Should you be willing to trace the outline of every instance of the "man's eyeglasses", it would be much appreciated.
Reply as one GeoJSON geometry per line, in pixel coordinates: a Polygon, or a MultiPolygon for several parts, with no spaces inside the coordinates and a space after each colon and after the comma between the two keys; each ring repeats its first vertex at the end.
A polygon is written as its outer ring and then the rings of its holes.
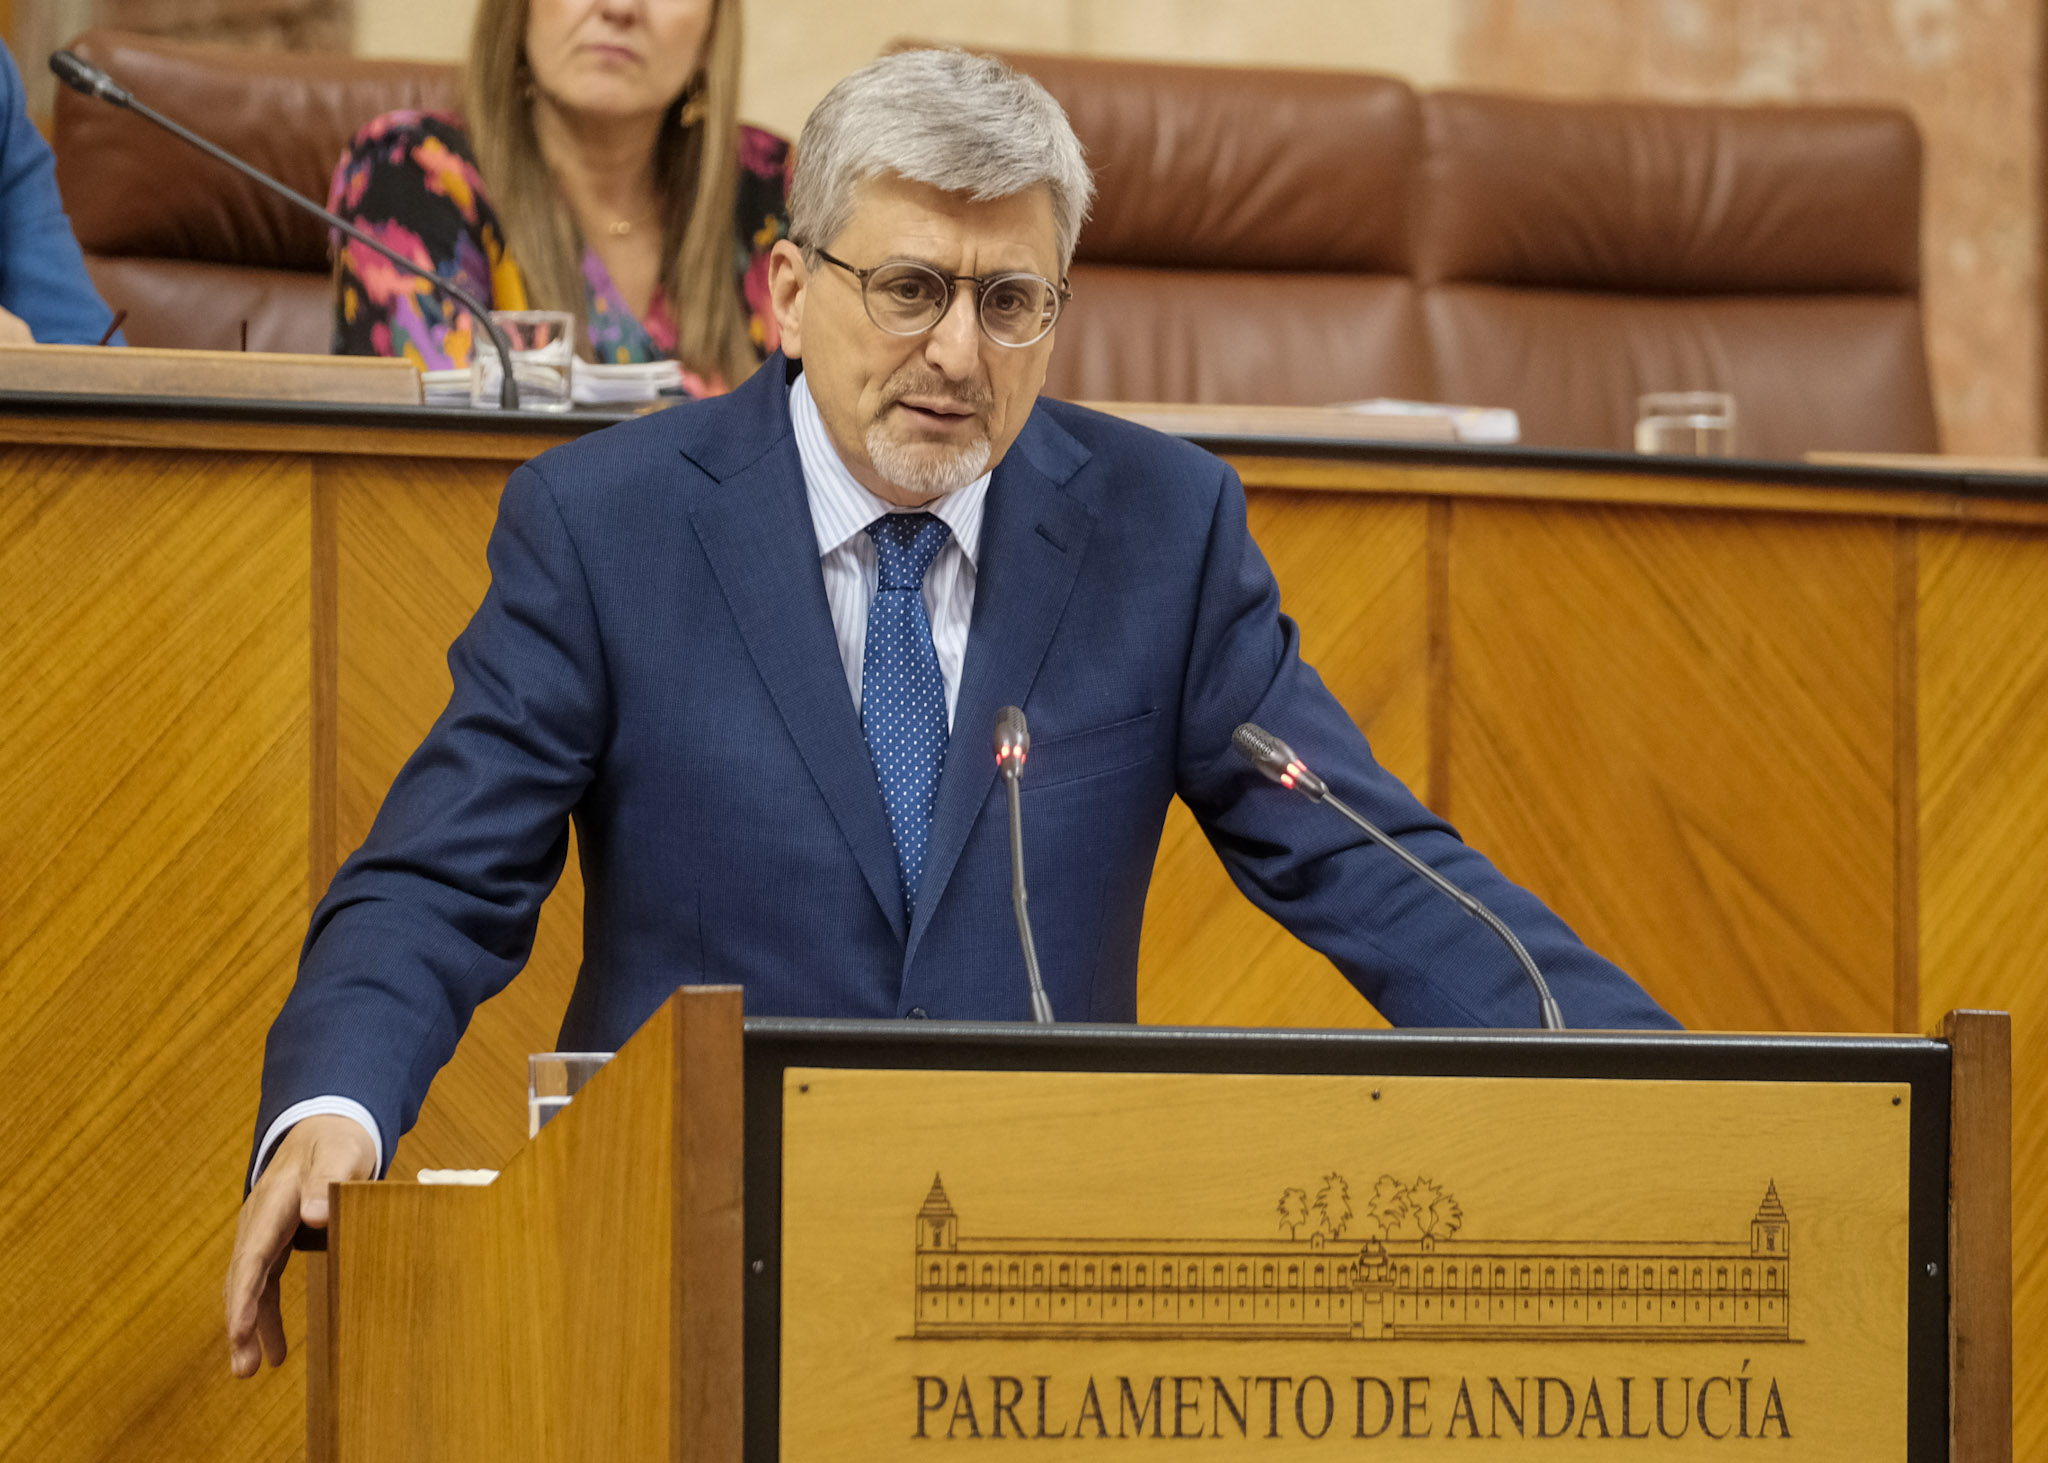
{"type": "Polygon", "coordinates": [[[889,260],[868,269],[858,268],[820,249],[812,250],[821,258],[859,280],[866,314],[879,329],[897,336],[917,336],[935,327],[950,309],[959,284],[974,285],[977,317],[983,333],[998,345],[1015,349],[1035,344],[1051,331],[1071,293],[1062,285],[1029,272],[1008,272],[985,276],[948,275],[927,264],[911,260],[889,260]]]}

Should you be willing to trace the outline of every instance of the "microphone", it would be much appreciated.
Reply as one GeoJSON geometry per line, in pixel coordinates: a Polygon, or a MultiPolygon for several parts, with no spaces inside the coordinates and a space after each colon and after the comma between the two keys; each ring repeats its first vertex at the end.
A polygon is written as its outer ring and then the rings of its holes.
{"type": "Polygon", "coordinates": [[[48,58],[51,72],[68,87],[83,94],[133,112],[320,219],[331,228],[368,247],[406,271],[428,281],[433,288],[468,310],[498,355],[502,371],[500,406],[508,410],[519,410],[519,397],[512,367],[510,347],[501,329],[490,320],[488,310],[465,290],[406,257],[311,200],[142,103],[106,73],[69,50],[58,50],[48,58]]]}
{"type": "Polygon", "coordinates": [[[1034,1019],[1038,1024],[1054,1025],[1054,1016],[1042,982],[1028,915],[1021,832],[1020,775],[1029,750],[1030,738],[1026,719],[1019,707],[1005,706],[997,713],[993,748],[1007,788],[1012,872],[1012,901],[1030,988],[1034,1019]]]}
{"type": "Polygon", "coordinates": [[[1332,794],[1324,781],[1305,766],[1287,744],[1253,723],[1239,725],[1232,736],[1232,747],[1267,778],[1304,795],[1312,802],[1327,803],[1472,917],[1490,928],[1512,951],[1538,996],[1543,1030],[1566,1030],[1562,1015],[1542,973],[1518,937],[1476,898],[1464,892],[1389,835],[1332,794]]]}

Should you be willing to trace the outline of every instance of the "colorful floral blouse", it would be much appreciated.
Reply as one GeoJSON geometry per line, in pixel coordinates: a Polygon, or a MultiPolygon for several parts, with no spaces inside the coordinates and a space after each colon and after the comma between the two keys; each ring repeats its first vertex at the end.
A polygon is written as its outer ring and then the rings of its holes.
{"type": "MultiPolygon", "coordinates": [[[[460,122],[449,114],[404,109],[377,117],[357,134],[335,170],[327,205],[366,232],[467,290],[492,309],[524,309],[528,297],[518,267],[506,251],[501,229],[460,122]]],[[[336,260],[335,353],[409,358],[422,371],[467,366],[475,334],[469,314],[363,245],[348,240],[336,260]]],[[[742,127],[735,214],[734,275],[756,349],[764,356],[779,343],[767,291],[767,252],[787,231],[784,197],[790,152],[787,142],[758,128],[742,127]]],[[[643,362],[674,355],[677,335],[669,301],[659,288],[643,317],[627,308],[595,250],[586,248],[581,264],[588,292],[586,326],[593,355],[602,362],[643,362]]],[[[685,373],[686,386],[695,395],[716,394],[726,384],[685,373]]]]}

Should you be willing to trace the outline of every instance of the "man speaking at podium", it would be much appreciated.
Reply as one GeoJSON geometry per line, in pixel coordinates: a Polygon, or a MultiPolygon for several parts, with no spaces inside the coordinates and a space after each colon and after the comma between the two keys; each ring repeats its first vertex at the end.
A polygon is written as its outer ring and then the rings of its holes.
{"type": "Polygon", "coordinates": [[[1140,917],[1169,800],[1185,799],[1245,893],[1332,961],[1394,1022],[1438,1026],[1535,1025],[1538,998],[1495,937],[1340,819],[1264,781],[1232,748],[1233,729],[1256,721],[1293,743],[1339,794],[1500,915],[1530,949],[1574,1027],[1670,1026],[1648,995],[1468,847],[1374,762],[1362,735],[1299,654],[1231,469],[1193,446],[1080,408],[1038,399],[1092,182],[1064,113],[1037,84],[986,58],[927,50],[880,59],[836,86],[806,123],[790,203],[792,240],[774,246],[769,285],[785,348],[737,392],[593,434],[521,467],[507,483],[489,550],[492,587],[450,655],[453,697],[314,915],[297,982],[268,1037],[255,1163],[226,1294],[233,1368],[244,1376],[283,1354],[273,1280],[298,1223],[325,1224],[328,1183],[380,1173],[473,1012],[520,970],[576,821],[586,890],[584,959],[560,1039],[563,1049],[614,1050],[683,982],[738,983],[750,1014],[1029,1020],[1031,997],[1012,919],[1008,817],[989,746],[998,709],[1022,706],[1034,733],[1022,800],[1046,990],[1059,1020],[1134,1021],[1140,917]]]}

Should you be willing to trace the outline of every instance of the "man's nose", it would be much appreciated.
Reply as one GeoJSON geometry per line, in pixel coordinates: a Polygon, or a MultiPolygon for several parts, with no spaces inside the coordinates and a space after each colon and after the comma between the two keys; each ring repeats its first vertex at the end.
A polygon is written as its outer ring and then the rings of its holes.
{"type": "Polygon", "coordinates": [[[927,334],[925,345],[926,360],[951,380],[963,380],[974,376],[978,363],[982,338],[978,318],[978,301],[972,288],[964,284],[957,289],[946,312],[927,334]]]}

